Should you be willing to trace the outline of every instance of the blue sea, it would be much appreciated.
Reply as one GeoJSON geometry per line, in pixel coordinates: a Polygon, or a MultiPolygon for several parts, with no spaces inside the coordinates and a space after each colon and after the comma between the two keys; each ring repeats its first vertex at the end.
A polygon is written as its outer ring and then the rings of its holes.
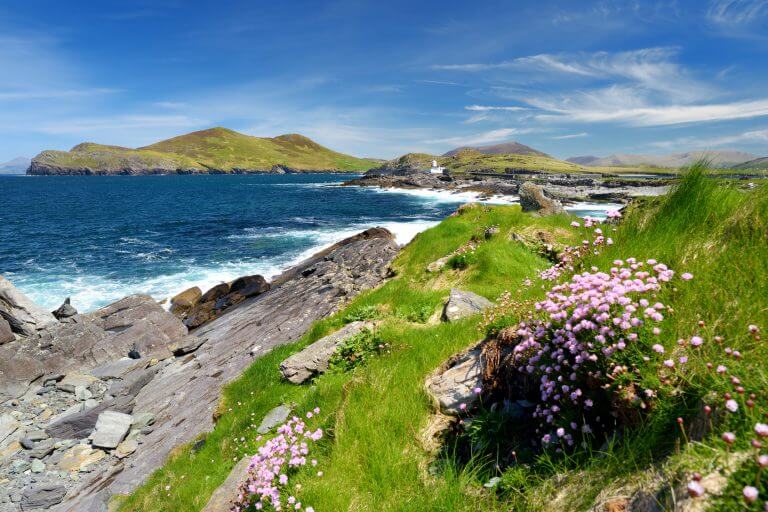
{"type": "MultiPolygon", "coordinates": [[[[0,273],[41,305],[53,310],[68,296],[79,311],[89,311],[133,293],[147,293],[160,300],[195,285],[204,289],[242,275],[261,274],[268,278],[322,248],[371,226],[385,226],[395,233],[400,243],[406,243],[417,233],[433,225],[456,209],[459,204],[475,199],[472,194],[429,191],[401,191],[339,186],[349,176],[327,174],[323,175],[236,175],[116,177],[48,177],[0,176],[0,273]]],[[[581,205],[573,210],[578,215],[601,215],[604,205],[581,205]]],[[[492,202],[515,203],[515,197],[499,197],[492,202]]]]}

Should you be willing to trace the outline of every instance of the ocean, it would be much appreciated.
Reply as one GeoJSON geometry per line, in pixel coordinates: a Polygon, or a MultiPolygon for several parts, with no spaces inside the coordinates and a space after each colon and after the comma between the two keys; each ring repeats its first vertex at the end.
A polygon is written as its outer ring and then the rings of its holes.
{"type": "MultiPolygon", "coordinates": [[[[242,275],[261,274],[269,278],[325,247],[371,226],[384,226],[396,234],[399,243],[405,243],[455,210],[458,205],[476,199],[475,195],[421,190],[406,191],[340,186],[350,175],[310,174],[306,175],[249,175],[69,177],[0,176],[0,273],[31,298],[50,310],[57,308],[67,296],[81,313],[92,310],[133,293],[147,293],[160,300],[197,284],[203,290],[242,275]]],[[[571,208],[574,214],[601,216],[607,205],[585,204],[571,208]]],[[[515,197],[498,197],[492,203],[515,203],[515,197]]]]}

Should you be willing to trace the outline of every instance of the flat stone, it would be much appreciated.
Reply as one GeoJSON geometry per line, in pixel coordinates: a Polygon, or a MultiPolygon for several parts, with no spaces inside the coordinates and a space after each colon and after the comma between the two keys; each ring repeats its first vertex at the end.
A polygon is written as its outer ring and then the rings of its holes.
{"type": "Polygon", "coordinates": [[[49,438],[48,434],[43,430],[35,430],[29,431],[24,436],[32,441],[40,441],[49,438]]]}
{"type": "Polygon", "coordinates": [[[438,272],[444,268],[447,264],[451,257],[452,256],[446,256],[434,261],[427,266],[426,269],[427,272],[432,273],[438,272]]]}
{"type": "Polygon", "coordinates": [[[21,510],[46,509],[51,507],[56,504],[60,503],[66,495],[66,488],[62,485],[53,485],[49,484],[40,486],[26,488],[23,492],[22,497],[20,502],[21,510]]]}
{"type": "Polygon", "coordinates": [[[479,396],[473,391],[477,387],[482,387],[484,368],[484,362],[482,358],[482,349],[478,347],[469,351],[465,354],[448,363],[448,367],[439,371],[427,378],[425,385],[428,392],[433,398],[443,413],[448,415],[457,416],[461,413],[461,404],[466,404],[469,409],[479,400],[479,396]]]}
{"type": "Polygon", "coordinates": [[[30,462],[26,460],[22,459],[15,459],[10,465],[10,471],[15,474],[23,473],[25,471],[30,467],[30,462]]]}
{"type": "Polygon", "coordinates": [[[93,396],[92,392],[88,388],[81,386],[76,386],[74,393],[76,398],[81,401],[85,401],[91,399],[93,396]]]}
{"type": "Polygon", "coordinates": [[[131,427],[135,429],[142,429],[147,426],[153,424],[155,420],[155,415],[151,413],[147,412],[142,412],[133,414],[133,421],[131,427]]]}
{"type": "Polygon", "coordinates": [[[94,448],[85,444],[77,444],[64,453],[58,463],[59,468],[64,471],[74,472],[78,472],[90,465],[96,463],[106,456],[106,452],[94,448]]]}
{"type": "Polygon", "coordinates": [[[76,388],[79,387],[87,388],[92,384],[98,381],[99,379],[90,375],[71,373],[73,374],[68,374],[60,381],[55,385],[59,390],[71,393],[75,393],[76,388]]]}
{"type": "Polygon", "coordinates": [[[455,321],[462,318],[478,314],[495,305],[486,298],[470,292],[456,289],[451,289],[449,298],[445,305],[443,313],[443,320],[448,321],[455,321]]]}
{"type": "Polygon", "coordinates": [[[0,345],[11,342],[15,341],[16,337],[12,330],[10,325],[4,318],[0,317],[0,345]]]}
{"type": "Polygon", "coordinates": [[[214,492],[206,505],[201,512],[224,512],[230,510],[233,500],[237,497],[240,484],[244,482],[251,457],[245,456],[233,468],[225,480],[214,492]]]}
{"type": "Polygon", "coordinates": [[[286,379],[295,384],[301,384],[314,376],[325,372],[328,368],[330,359],[342,343],[366,329],[372,330],[375,326],[370,322],[355,321],[345,326],[334,333],[323,338],[313,343],[298,353],[293,355],[285,360],[280,364],[280,370],[286,379]]]}
{"type": "Polygon", "coordinates": [[[177,342],[169,346],[169,348],[175,356],[179,356],[194,352],[207,341],[207,339],[198,337],[193,335],[189,335],[184,337],[177,342]]]}
{"type": "Polygon", "coordinates": [[[30,468],[33,473],[41,473],[45,471],[46,465],[41,460],[37,459],[36,459],[32,461],[31,466],[30,468]]]}
{"type": "Polygon", "coordinates": [[[32,301],[12,285],[10,281],[0,276],[0,318],[3,318],[9,325],[12,331],[24,336],[31,336],[37,331],[46,327],[57,323],[56,318],[50,313],[46,311],[32,301]]]}
{"type": "Polygon", "coordinates": [[[95,447],[111,449],[116,448],[121,441],[125,438],[130,428],[133,419],[131,415],[113,411],[105,411],[98,416],[94,431],[91,435],[92,445],[95,447]]]}
{"type": "Polygon", "coordinates": [[[291,412],[291,408],[287,405],[281,405],[274,408],[266,414],[257,430],[257,434],[265,434],[274,428],[280,425],[286,421],[291,412]]]}
{"type": "Polygon", "coordinates": [[[138,447],[138,443],[136,439],[130,439],[122,442],[118,445],[115,451],[115,455],[120,459],[124,458],[135,452],[138,447]]]}
{"type": "Polygon", "coordinates": [[[91,375],[92,375],[100,379],[115,379],[122,378],[133,370],[141,366],[146,365],[146,360],[138,359],[132,359],[127,357],[112,361],[98,367],[91,371],[91,375]]]}
{"type": "Polygon", "coordinates": [[[33,458],[43,458],[47,456],[55,450],[54,441],[50,439],[46,439],[35,444],[32,449],[28,450],[28,454],[33,458]]]}
{"type": "Polygon", "coordinates": [[[0,415],[0,444],[4,441],[11,435],[18,430],[21,425],[14,417],[7,413],[0,415]]]}

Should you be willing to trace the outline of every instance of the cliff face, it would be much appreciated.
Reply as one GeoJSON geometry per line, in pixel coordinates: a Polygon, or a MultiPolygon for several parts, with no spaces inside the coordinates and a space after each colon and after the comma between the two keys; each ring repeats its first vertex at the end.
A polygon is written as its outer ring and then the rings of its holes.
{"type": "Polygon", "coordinates": [[[137,149],[91,143],[82,143],[67,151],[44,151],[33,159],[27,172],[30,175],[130,175],[232,173],[340,172],[360,172],[375,166],[376,162],[347,155],[330,150],[303,136],[294,134],[270,138],[253,137],[223,128],[213,128],[176,137],[137,149]]]}

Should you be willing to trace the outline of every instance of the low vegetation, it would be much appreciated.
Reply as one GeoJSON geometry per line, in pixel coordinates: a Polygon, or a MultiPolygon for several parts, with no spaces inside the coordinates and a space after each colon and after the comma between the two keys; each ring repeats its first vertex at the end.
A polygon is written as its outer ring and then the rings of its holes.
{"type": "Polygon", "coordinates": [[[379,288],[359,296],[338,314],[317,323],[303,339],[268,353],[225,390],[216,429],[200,442],[180,449],[143,487],[122,502],[122,511],[200,510],[237,461],[263,444],[253,430],[271,407],[291,402],[299,412],[321,408],[311,422],[324,433],[311,452],[318,465],[299,469],[290,478],[300,486],[296,499],[317,511],[362,510],[434,511],[579,510],[620,510],[639,497],[667,505],[690,496],[715,510],[761,510],[768,495],[768,481],[761,470],[768,460],[762,447],[768,403],[765,364],[768,352],[760,338],[768,323],[768,187],[745,191],[706,177],[700,167],[690,171],[670,196],[634,203],[617,224],[571,226],[572,216],[534,218],[514,206],[468,208],[415,238],[392,264],[398,276],[379,288]],[[541,398],[539,385],[550,381],[546,367],[556,365],[558,347],[531,361],[541,347],[553,343],[565,324],[541,324],[527,350],[520,350],[512,364],[499,364],[477,410],[468,411],[462,425],[436,460],[421,445],[421,434],[434,409],[423,389],[424,378],[452,355],[487,337],[500,348],[515,347],[545,311],[587,318],[581,312],[596,315],[587,322],[600,323],[603,310],[599,297],[612,297],[624,307],[631,305],[639,321],[621,317],[614,331],[603,333],[608,351],[586,345],[591,323],[571,341],[582,344],[588,360],[576,374],[576,386],[541,398]],[[303,387],[281,380],[278,365],[284,358],[352,320],[377,320],[376,331],[350,344],[336,368],[303,387]],[[487,316],[444,324],[435,318],[451,287],[466,289],[498,301],[499,307],[487,316]],[[550,233],[555,243],[589,249],[565,251],[571,261],[552,272],[552,261],[513,235],[533,229],[550,233]],[[488,226],[498,226],[499,232],[476,246],[473,259],[464,266],[426,273],[425,266],[482,236],[488,226]],[[528,399],[540,409],[535,418],[522,419],[503,407],[491,407],[504,400],[528,399]],[[636,290],[623,288],[614,281],[627,272],[637,278],[636,290]],[[537,384],[525,390],[515,386],[521,372],[531,373],[537,384]],[[593,294],[598,303],[580,303],[583,293],[593,294]],[[561,416],[553,413],[553,406],[566,409],[561,416]],[[589,417],[590,433],[582,428],[589,417]]]}

